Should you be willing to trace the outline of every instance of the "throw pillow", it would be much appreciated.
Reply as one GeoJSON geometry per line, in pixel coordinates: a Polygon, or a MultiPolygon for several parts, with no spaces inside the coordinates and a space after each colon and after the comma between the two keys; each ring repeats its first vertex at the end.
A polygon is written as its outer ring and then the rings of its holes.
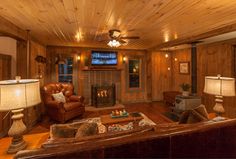
{"type": "Polygon", "coordinates": [[[193,113],[198,114],[199,117],[203,120],[208,120],[209,119],[207,109],[206,111],[205,105],[201,104],[201,105],[195,108],[193,113]]]}
{"type": "Polygon", "coordinates": [[[70,127],[69,125],[61,124],[55,124],[51,126],[50,129],[50,136],[52,139],[61,138],[71,138],[75,137],[75,135],[77,131],[77,129],[75,128],[70,127]]]}
{"type": "Polygon", "coordinates": [[[60,102],[65,103],[66,101],[65,97],[61,91],[60,93],[58,93],[52,94],[53,97],[55,101],[56,101],[60,102]]]}
{"type": "Polygon", "coordinates": [[[76,134],[75,136],[76,138],[80,137],[93,135],[97,134],[98,130],[98,128],[97,123],[83,123],[78,129],[76,134]]]}
{"type": "Polygon", "coordinates": [[[186,123],[190,124],[193,123],[204,121],[205,121],[209,120],[207,111],[204,105],[201,104],[201,105],[193,109],[189,110],[186,111],[182,113],[179,121],[179,124],[186,123]]]}

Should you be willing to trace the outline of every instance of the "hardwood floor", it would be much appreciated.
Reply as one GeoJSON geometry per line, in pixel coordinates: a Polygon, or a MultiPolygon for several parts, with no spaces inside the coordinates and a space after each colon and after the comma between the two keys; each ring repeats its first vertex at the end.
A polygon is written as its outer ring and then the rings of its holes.
{"type": "MultiPolygon", "coordinates": [[[[150,103],[141,103],[123,104],[125,105],[125,109],[129,112],[141,112],[143,113],[157,124],[164,123],[172,122],[171,120],[165,117],[165,116],[161,114],[168,111],[172,111],[170,107],[161,102],[154,102],[150,103]]],[[[26,134],[25,133],[24,138],[28,144],[27,150],[28,149],[32,149],[39,148],[42,143],[48,138],[50,125],[54,124],[57,122],[51,120],[47,117],[45,116],[41,121],[26,134]]],[[[6,137],[1,139],[0,140],[0,159],[9,159],[13,158],[14,155],[10,155],[6,153],[6,151],[11,141],[11,137],[6,137]]],[[[110,113],[111,113],[111,110],[103,110],[101,111],[97,111],[89,112],[91,111],[86,111],[82,118],[89,118],[96,117],[110,113]]],[[[73,120],[67,122],[73,122],[74,118],[73,120]]]]}

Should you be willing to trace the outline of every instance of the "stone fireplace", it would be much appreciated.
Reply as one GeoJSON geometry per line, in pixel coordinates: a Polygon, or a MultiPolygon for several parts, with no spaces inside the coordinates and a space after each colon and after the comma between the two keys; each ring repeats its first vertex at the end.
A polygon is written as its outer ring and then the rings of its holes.
{"type": "Polygon", "coordinates": [[[116,101],[116,91],[115,84],[110,84],[112,85],[92,85],[91,88],[91,99],[92,103],[91,104],[96,107],[102,107],[111,106],[115,105],[116,101]]]}

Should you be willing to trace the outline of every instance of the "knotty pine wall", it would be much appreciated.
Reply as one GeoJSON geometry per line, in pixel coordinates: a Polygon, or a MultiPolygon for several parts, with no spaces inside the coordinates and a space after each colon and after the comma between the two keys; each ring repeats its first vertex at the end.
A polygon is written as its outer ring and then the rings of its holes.
{"type": "MultiPolygon", "coordinates": [[[[34,41],[30,41],[30,63],[29,61],[30,68],[29,73],[30,78],[37,79],[39,79],[40,83],[40,87],[41,87],[45,84],[45,80],[46,64],[38,63],[35,59],[38,55],[42,56],[46,58],[46,47],[43,45],[39,43],[34,41]],[[39,78],[39,67],[40,67],[42,78],[39,78]]],[[[28,125],[32,126],[35,125],[40,118],[42,112],[44,115],[45,111],[44,104],[42,103],[36,106],[32,107],[31,107],[26,110],[27,111],[28,125]]]]}
{"type": "Polygon", "coordinates": [[[38,78],[39,72],[39,67],[40,69],[42,74],[42,78],[38,79],[40,80],[40,86],[43,86],[45,83],[45,76],[46,68],[46,64],[39,63],[35,61],[35,58],[40,55],[41,56],[45,57],[46,59],[46,47],[36,42],[32,41],[31,40],[30,47],[30,78],[38,78]]]}
{"type": "MultiPolygon", "coordinates": [[[[136,58],[140,59],[141,63],[140,74],[140,82],[141,88],[137,90],[132,90],[128,88],[128,62],[126,61],[127,62],[120,64],[122,65],[121,76],[121,102],[125,103],[134,102],[143,102],[147,101],[147,62],[146,64],[147,58],[147,52],[145,51],[119,51],[120,52],[118,52],[122,58],[122,55],[126,56],[128,60],[129,59],[136,58]]],[[[120,62],[122,62],[121,60],[120,62]]]]}
{"type": "Polygon", "coordinates": [[[117,98],[118,102],[124,103],[135,102],[142,102],[147,101],[146,77],[146,51],[128,50],[118,50],[118,61],[117,70],[102,70],[104,71],[99,70],[95,70],[85,67],[85,60],[86,58],[90,59],[91,50],[107,50],[105,49],[95,49],[74,47],[47,46],[47,59],[51,62],[47,66],[47,73],[46,71],[47,76],[46,83],[57,81],[56,77],[57,73],[55,67],[55,59],[58,54],[63,54],[64,56],[69,55],[67,56],[74,55],[81,55],[81,60],[77,62],[78,67],[74,70],[79,74],[75,75],[78,76],[76,81],[77,86],[76,88],[79,95],[83,95],[86,99],[86,103],[90,105],[91,91],[91,84],[111,83],[115,83],[117,87],[117,98]],[[128,77],[127,73],[128,71],[127,66],[128,68],[128,62],[122,63],[122,57],[125,56],[128,58],[140,58],[142,62],[143,72],[141,72],[143,80],[141,81],[142,89],[136,91],[132,91],[127,88],[128,77]]]}
{"type": "MultiPolygon", "coordinates": [[[[201,45],[197,45],[197,94],[202,97],[202,102],[206,107],[209,113],[214,111],[212,109],[215,103],[214,96],[203,93],[205,76],[215,76],[218,74],[228,77],[234,77],[234,58],[233,43],[229,41],[224,42],[220,42],[211,44],[201,45]]],[[[153,52],[152,55],[153,68],[152,81],[152,94],[153,100],[161,100],[163,99],[162,95],[163,91],[173,90],[176,91],[181,91],[179,85],[184,82],[191,83],[191,68],[190,70],[190,74],[188,75],[179,74],[179,62],[184,61],[189,61],[191,67],[191,48],[186,49],[171,51],[169,58],[165,58],[164,54],[167,52],[153,52]],[[171,64],[171,70],[169,72],[165,69],[171,64]],[[177,61],[173,60],[177,57],[177,61]]],[[[224,97],[224,107],[226,111],[225,115],[229,117],[236,117],[236,97],[224,97]]]]}
{"type": "Polygon", "coordinates": [[[166,91],[171,90],[171,75],[172,77],[171,61],[170,52],[151,52],[151,68],[148,69],[152,70],[152,81],[151,79],[152,87],[152,101],[159,101],[163,100],[163,92],[166,91]],[[164,54],[168,54],[169,56],[167,59],[164,54]],[[168,70],[168,68],[169,66],[170,70],[168,70]]]}
{"type": "Polygon", "coordinates": [[[175,90],[181,91],[180,86],[180,84],[184,83],[188,83],[191,84],[191,49],[180,49],[182,50],[177,50],[171,53],[170,59],[172,64],[172,68],[171,85],[172,83],[171,87],[174,91],[175,90]],[[180,74],[179,65],[180,62],[189,62],[190,66],[189,64],[190,69],[188,70],[190,70],[189,74],[180,74]],[[178,61],[175,61],[175,57],[176,59],[178,61]]]}
{"type": "MultiPolygon", "coordinates": [[[[16,51],[16,68],[15,70],[16,74],[21,76],[22,78],[37,78],[38,72],[38,65],[35,60],[35,56],[40,55],[46,57],[46,50],[45,46],[33,41],[30,42],[30,67],[28,67],[30,72],[30,76],[28,77],[27,76],[27,62],[26,58],[27,54],[27,49],[26,41],[22,40],[17,40],[16,51]]],[[[36,106],[25,109],[24,110],[24,122],[26,125],[28,130],[35,125],[40,118],[42,112],[44,112],[43,104],[41,104],[36,106]]],[[[12,122],[10,116],[11,113],[7,115],[3,120],[3,118],[7,112],[1,112],[0,115],[0,138],[6,135],[9,129],[12,122]]],[[[10,70],[7,72],[11,74],[7,76],[9,77],[7,78],[3,78],[0,80],[14,79],[15,73],[13,75],[10,70]]],[[[4,66],[3,68],[6,72],[7,68],[10,68],[5,61],[4,63],[0,61],[0,63],[5,65],[4,66]]],[[[40,81],[40,86],[44,85],[44,80],[45,76],[43,74],[43,77],[40,81]]],[[[0,77],[5,77],[5,72],[3,75],[1,71],[0,72],[0,77]]],[[[42,65],[42,71],[45,72],[46,67],[42,65]]]]}
{"type": "MultiPolygon", "coordinates": [[[[220,74],[223,76],[230,77],[234,77],[234,71],[233,67],[235,62],[234,59],[234,53],[232,44],[229,42],[220,42],[222,43],[217,43],[206,45],[198,46],[197,49],[198,64],[197,71],[198,71],[197,76],[198,76],[197,81],[198,85],[197,90],[198,88],[198,94],[202,96],[202,103],[206,105],[208,111],[212,112],[213,110],[212,109],[215,103],[214,98],[214,96],[203,93],[204,85],[204,77],[208,75],[213,76],[217,76],[215,75],[220,74]]],[[[225,109],[226,113],[224,114],[228,117],[236,117],[236,97],[225,97],[223,99],[224,101],[223,105],[225,109]]]]}
{"type": "MultiPolygon", "coordinates": [[[[205,76],[215,76],[218,74],[228,77],[234,77],[234,64],[235,66],[233,45],[235,44],[235,40],[231,41],[227,41],[214,43],[210,44],[200,45],[197,46],[197,94],[202,97],[202,102],[206,107],[209,112],[213,112],[213,107],[215,103],[214,96],[203,93],[205,76]]],[[[152,71],[152,101],[158,101],[163,100],[163,92],[172,90],[173,91],[181,91],[179,85],[184,82],[187,83],[191,83],[191,68],[190,70],[190,74],[187,75],[179,73],[179,62],[190,62],[191,67],[191,48],[186,49],[177,50],[166,52],[160,51],[152,52],[150,53],[151,57],[151,67],[149,67],[152,71]],[[167,59],[164,54],[168,54],[169,56],[167,59]],[[177,61],[173,60],[177,57],[177,61]],[[166,69],[170,66],[170,70],[166,69]]],[[[223,104],[226,111],[225,115],[231,118],[236,117],[236,97],[224,97],[224,102],[223,104]]]]}

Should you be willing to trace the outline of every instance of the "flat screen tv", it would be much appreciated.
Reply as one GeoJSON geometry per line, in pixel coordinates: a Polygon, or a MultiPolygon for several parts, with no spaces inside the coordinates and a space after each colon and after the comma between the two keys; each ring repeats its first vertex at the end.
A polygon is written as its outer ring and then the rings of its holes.
{"type": "Polygon", "coordinates": [[[108,66],[117,65],[117,52],[111,51],[92,51],[91,54],[91,65],[94,66],[108,66]]]}

